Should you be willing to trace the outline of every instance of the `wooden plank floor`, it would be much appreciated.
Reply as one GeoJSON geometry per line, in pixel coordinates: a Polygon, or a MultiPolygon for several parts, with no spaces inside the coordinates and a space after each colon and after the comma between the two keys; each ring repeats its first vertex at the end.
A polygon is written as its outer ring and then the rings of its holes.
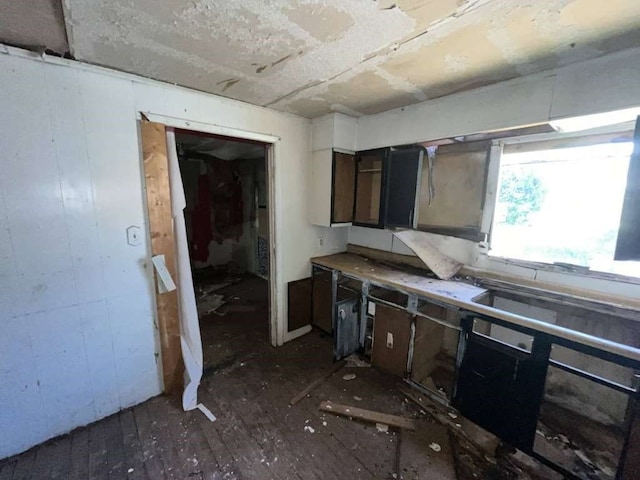
{"type": "Polygon", "coordinates": [[[200,411],[182,412],[179,397],[161,396],[33,448],[25,453],[0,462],[0,480],[37,479],[149,479],[243,480],[258,479],[326,479],[423,478],[454,479],[453,469],[442,465],[452,461],[447,447],[437,453],[429,449],[426,441],[411,444],[412,455],[419,459],[420,473],[412,467],[412,458],[397,459],[397,432],[382,433],[372,426],[318,411],[320,401],[328,400],[397,415],[419,417],[418,407],[406,401],[397,391],[397,379],[372,368],[344,368],[295,406],[288,405],[290,398],[332,366],[330,341],[315,331],[278,349],[268,345],[265,313],[259,310],[254,314],[228,312],[225,316],[212,316],[201,320],[205,350],[219,348],[229,353],[225,358],[205,359],[208,369],[199,391],[199,398],[218,418],[212,424],[200,411]],[[237,337],[248,333],[262,341],[240,342],[237,337]],[[357,378],[347,381],[342,378],[345,373],[355,373],[357,378]],[[396,471],[401,464],[406,476],[396,471]]]}

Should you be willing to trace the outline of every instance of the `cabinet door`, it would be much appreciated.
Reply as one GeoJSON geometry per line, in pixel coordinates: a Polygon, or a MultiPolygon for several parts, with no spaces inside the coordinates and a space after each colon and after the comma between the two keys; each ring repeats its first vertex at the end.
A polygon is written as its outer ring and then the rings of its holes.
{"type": "Polygon", "coordinates": [[[417,199],[417,192],[422,163],[424,147],[399,148],[392,148],[389,153],[386,194],[386,212],[385,227],[402,227],[413,228],[417,223],[416,213],[417,199]]]}
{"type": "Polygon", "coordinates": [[[543,397],[547,370],[546,360],[540,361],[539,356],[548,357],[548,352],[541,356],[534,352],[530,353],[517,349],[470,331],[473,327],[468,324],[463,328],[467,339],[460,352],[461,358],[458,370],[453,404],[465,417],[516,447],[530,452],[535,438],[540,406],[543,397]]]}
{"type": "Polygon", "coordinates": [[[360,303],[359,298],[355,297],[337,302],[335,314],[336,322],[334,345],[334,359],[339,360],[348,356],[357,351],[360,346],[360,317],[359,312],[360,303]]]}
{"type": "Polygon", "coordinates": [[[491,142],[482,141],[440,146],[430,158],[425,158],[422,165],[421,184],[419,191],[419,205],[417,229],[437,233],[465,238],[475,241],[480,241],[485,239],[481,229],[491,142]]]}
{"type": "Polygon", "coordinates": [[[353,222],[355,195],[356,173],[356,159],[355,155],[338,152],[333,152],[333,159],[332,193],[331,204],[331,223],[348,223],[353,222]]]}
{"type": "Polygon", "coordinates": [[[288,333],[297,329],[311,324],[312,312],[312,278],[307,278],[301,280],[293,281],[288,283],[288,333]]]}
{"type": "Polygon", "coordinates": [[[379,227],[383,227],[384,221],[384,209],[386,205],[384,197],[386,178],[387,148],[369,151],[359,152],[357,158],[356,183],[355,209],[353,222],[355,225],[379,227]]]}
{"type": "Polygon", "coordinates": [[[333,334],[333,321],[332,316],[333,312],[332,285],[332,275],[330,271],[320,270],[313,273],[312,282],[312,325],[313,325],[328,334],[333,334]]]}
{"type": "Polygon", "coordinates": [[[376,366],[393,374],[405,376],[407,369],[408,356],[411,337],[411,325],[413,316],[406,311],[377,303],[374,322],[374,336],[371,363],[376,366]]]}

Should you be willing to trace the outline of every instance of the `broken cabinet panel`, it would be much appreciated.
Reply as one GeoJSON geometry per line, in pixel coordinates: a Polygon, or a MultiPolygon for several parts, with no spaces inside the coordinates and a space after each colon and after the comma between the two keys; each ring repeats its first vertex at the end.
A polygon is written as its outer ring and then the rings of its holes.
{"type": "Polygon", "coordinates": [[[481,230],[491,143],[484,141],[440,146],[435,151],[431,150],[422,163],[421,183],[419,193],[418,229],[433,232],[477,240],[485,240],[481,230]]]}
{"type": "Polygon", "coordinates": [[[417,312],[430,318],[419,315],[415,316],[415,334],[412,355],[411,380],[438,395],[445,396],[451,401],[455,384],[455,373],[456,357],[459,341],[459,332],[457,328],[459,323],[457,309],[447,308],[419,299],[417,312]],[[438,320],[443,323],[436,322],[432,319],[438,320]]]}
{"type": "Polygon", "coordinates": [[[407,372],[407,367],[411,337],[413,315],[407,311],[377,303],[375,310],[375,316],[373,332],[373,342],[371,364],[391,373],[404,377],[407,372]]]}
{"type": "Polygon", "coordinates": [[[439,359],[436,357],[441,353],[443,336],[445,327],[427,319],[417,316],[415,325],[416,331],[415,335],[411,376],[416,382],[427,386],[427,380],[438,367],[439,359]]]}

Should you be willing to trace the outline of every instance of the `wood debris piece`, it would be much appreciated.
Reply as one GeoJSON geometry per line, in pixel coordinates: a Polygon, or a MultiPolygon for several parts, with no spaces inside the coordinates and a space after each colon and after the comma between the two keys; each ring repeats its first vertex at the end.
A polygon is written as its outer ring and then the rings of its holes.
{"type": "Polygon", "coordinates": [[[461,269],[463,264],[443,254],[429,242],[428,237],[424,232],[420,232],[413,230],[403,230],[405,231],[394,232],[394,236],[401,240],[410,249],[440,278],[444,280],[448,280],[456,274],[461,269]]]}
{"type": "Polygon", "coordinates": [[[375,411],[367,410],[361,408],[334,403],[329,401],[325,401],[320,404],[319,409],[336,415],[350,417],[356,419],[374,423],[375,424],[385,424],[394,427],[403,428],[411,430],[415,430],[415,423],[413,419],[383,413],[375,411]]]}
{"type": "Polygon", "coordinates": [[[340,361],[335,364],[332,369],[306,387],[299,393],[290,400],[289,405],[295,405],[323,383],[342,368],[346,365],[344,361],[340,361]]]}
{"type": "Polygon", "coordinates": [[[463,442],[466,450],[479,459],[483,459],[487,455],[494,458],[496,449],[500,441],[498,438],[467,420],[462,418],[461,422],[465,424],[457,423],[448,416],[450,408],[443,408],[442,405],[436,402],[436,398],[429,398],[410,389],[404,386],[398,389],[403,395],[429,413],[430,416],[439,423],[449,428],[449,432],[453,435],[458,442],[463,442]]]}

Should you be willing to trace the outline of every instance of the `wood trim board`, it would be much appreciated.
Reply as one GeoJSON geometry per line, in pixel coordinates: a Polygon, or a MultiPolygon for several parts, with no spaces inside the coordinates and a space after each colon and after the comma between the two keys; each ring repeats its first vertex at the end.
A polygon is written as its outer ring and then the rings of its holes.
{"type": "Polygon", "coordinates": [[[414,420],[409,418],[392,415],[351,406],[334,403],[330,401],[323,401],[319,407],[320,410],[340,416],[348,417],[373,423],[378,423],[388,425],[394,427],[412,430],[416,430],[416,425],[414,420]]]}
{"type": "MultiPolygon", "coordinates": [[[[166,130],[163,124],[141,120],[140,125],[144,172],[152,256],[164,254],[166,267],[172,277],[176,280],[176,248],[174,235],[166,137],[166,130]]],[[[164,392],[168,394],[182,388],[184,367],[181,353],[178,295],[177,290],[161,293],[156,289],[157,323],[160,340],[164,392]]]]}

